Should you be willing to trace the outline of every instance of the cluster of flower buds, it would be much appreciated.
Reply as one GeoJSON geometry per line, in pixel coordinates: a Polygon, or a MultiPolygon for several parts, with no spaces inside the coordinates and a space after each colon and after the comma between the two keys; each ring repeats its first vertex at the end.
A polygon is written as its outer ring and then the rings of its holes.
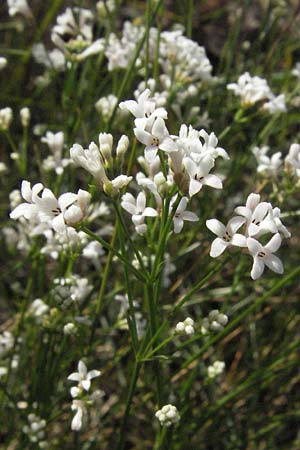
{"type": "Polygon", "coordinates": [[[176,334],[185,335],[190,335],[194,334],[194,321],[192,318],[188,317],[182,322],[178,322],[175,328],[175,332],[176,334]]]}
{"type": "Polygon", "coordinates": [[[155,413],[155,416],[159,421],[162,426],[164,426],[168,427],[179,422],[180,418],[180,416],[176,407],[177,406],[175,406],[171,404],[166,404],[168,405],[165,405],[159,410],[155,413]]]}
{"type": "Polygon", "coordinates": [[[32,413],[28,415],[28,425],[23,426],[23,432],[27,435],[30,442],[36,444],[39,448],[44,449],[42,448],[47,448],[47,443],[48,442],[44,441],[45,436],[45,432],[44,430],[46,425],[46,421],[35,414],[33,413],[32,413]]]}
{"type": "Polygon", "coordinates": [[[209,333],[210,332],[217,332],[222,331],[227,324],[228,322],[228,316],[220,312],[220,311],[216,309],[211,311],[210,310],[209,316],[205,318],[202,320],[201,327],[201,333],[205,335],[209,333]]]}
{"type": "Polygon", "coordinates": [[[90,143],[88,149],[84,149],[80,144],[74,144],[70,150],[71,159],[77,166],[81,166],[93,176],[97,185],[101,187],[107,195],[114,196],[124,187],[128,185],[132,178],[122,174],[111,180],[107,177],[107,171],[112,167],[114,156],[118,159],[117,160],[121,161],[128,148],[129,142],[127,135],[122,135],[118,142],[115,152],[115,155],[113,153],[113,138],[111,134],[105,133],[99,133],[99,148],[94,142],[90,143]]]}
{"type": "Polygon", "coordinates": [[[213,364],[208,367],[207,372],[209,378],[211,379],[215,378],[224,372],[225,367],[225,363],[222,361],[215,361],[213,364]]]}

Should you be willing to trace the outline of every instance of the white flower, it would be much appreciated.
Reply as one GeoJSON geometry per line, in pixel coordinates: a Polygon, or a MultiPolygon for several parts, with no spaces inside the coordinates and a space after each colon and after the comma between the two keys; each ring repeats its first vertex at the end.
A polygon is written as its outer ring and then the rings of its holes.
{"type": "Polygon", "coordinates": [[[189,196],[191,197],[196,194],[202,189],[203,185],[207,185],[216,189],[222,189],[223,185],[221,180],[215,175],[209,173],[214,166],[214,160],[211,156],[207,155],[200,159],[200,160],[197,164],[192,158],[188,157],[183,158],[183,163],[189,176],[189,196]]]}
{"type": "Polygon", "coordinates": [[[239,215],[245,218],[246,229],[245,234],[250,237],[255,236],[268,232],[277,233],[278,230],[275,221],[270,213],[272,207],[270,203],[264,202],[260,202],[260,194],[251,193],[248,197],[246,202],[246,206],[240,206],[235,208],[235,212],[239,215]]]}
{"type": "Polygon", "coordinates": [[[263,146],[261,147],[253,147],[252,151],[258,163],[257,172],[266,174],[268,176],[275,176],[278,174],[279,170],[282,165],[282,152],[277,152],[270,157],[267,154],[269,150],[269,146],[263,146]]]}
{"type": "Polygon", "coordinates": [[[212,232],[218,236],[212,243],[210,253],[210,257],[217,257],[222,254],[227,247],[233,245],[233,246],[246,247],[246,237],[241,234],[235,232],[244,224],[245,220],[241,217],[233,217],[228,223],[226,227],[217,219],[211,219],[206,221],[206,225],[212,232]]]}
{"type": "Polygon", "coordinates": [[[134,132],[137,139],[146,146],[145,151],[145,158],[150,162],[154,160],[156,156],[158,149],[160,149],[168,153],[176,151],[177,147],[175,143],[171,138],[168,131],[164,121],[162,117],[157,117],[154,122],[151,131],[147,131],[142,128],[134,128],[134,132]]]}
{"type": "Polygon", "coordinates": [[[131,100],[125,101],[120,103],[119,106],[122,110],[126,110],[133,114],[135,118],[135,124],[137,128],[146,129],[149,131],[151,128],[155,119],[159,117],[163,119],[167,119],[167,111],[161,107],[156,109],[156,102],[154,98],[150,98],[151,93],[149,89],[146,89],[138,96],[137,101],[131,100]]]}
{"type": "MultiPolygon", "coordinates": [[[[174,229],[174,233],[178,233],[182,230],[184,223],[185,219],[187,221],[196,221],[200,218],[194,213],[189,211],[185,211],[188,203],[188,199],[187,197],[183,197],[180,201],[173,218],[174,229]]],[[[175,203],[175,198],[172,203],[171,204],[175,203]]]]}
{"type": "Polygon", "coordinates": [[[101,372],[97,370],[87,371],[87,368],[83,361],[80,360],[78,363],[78,372],[74,372],[68,376],[68,380],[79,382],[78,383],[77,389],[71,388],[71,393],[72,397],[76,397],[83,391],[81,390],[89,391],[89,390],[91,386],[91,381],[92,379],[101,375],[101,372]]]}
{"type": "Polygon", "coordinates": [[[72,161],[68,158],[63,158],[62,154],[64,146],[64,133],[62,132],[53,133],[49,131],[47,131],[45,136],[41,138],[42,142],[48,145],[50,151],[51,151],[52,155],[48,156],[43,162],[43,166],[45,170],[55,170],[57,175],[61,175],[64,171],[65,167],[67,167],[72,161]]]}
{"type": "Polygon", "coordinates": [[[162,426],[166,426],[168,427],[179,422],[180,418],[180,416],[176,407],[177,406],[175,406],[171,404],[168,404],[163,406],[160,410],[156,411],[155,416],[159,421],[162,426]]]}
{"type": "Polygon", "coordinates": [[[264,104],[262,108],[265,110],[267,110],[270,114],[274,114],[278,112],[286,112],[287,110],[287,108],[285,102],[285,96],[286,95],[282,94],[276,97],[275,96],[265,103],[264,104]]]}
{"type": "Polygon", "coordinates": [[[125,209],[128,213],[132,215],[132,222],[134,223],[136,230],[139,234],[144,234],[147,230],[146,224],[144,222],[146,217],[156,217],[158,214],[156,210],[150,207],[146,207],[146,196],[144,192],[140,192],[137,197],[137,199],[134,198],[132,194],[128,193],[124,194],[122,197],[121,205],[123,209],[125,209]]]}
{"type": "Polygon", "coordinates": [[[264,247],[256,240],[252,238],[247,238],[247,246],[250,252],[253,257],[253,264],[251,272],[251,276],[253,280],[257,279],[262,275],[264,271],[265,265],[273,271],[282,274],[284,270],[281,260],[276,256],[273,253],[277,251],[281,244],[281,238],[279,233],[276,233],[264,247]]]}
{"type": "Polygon", "coordinates": [[[189,317],[182,322],[178,322],[175,328],[175,333],[189,335],[194,334],[194,320],[189,317]]]}

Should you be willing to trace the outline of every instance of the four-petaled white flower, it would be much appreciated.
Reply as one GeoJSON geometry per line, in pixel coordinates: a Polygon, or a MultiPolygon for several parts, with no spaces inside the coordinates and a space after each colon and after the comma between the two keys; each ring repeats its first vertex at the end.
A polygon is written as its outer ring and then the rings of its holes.
{"type": "Polygon", "coordinates": [[[150,132],[140,127],[134,128],[134,132],[137,139],[146,146],[145,151],[145,158],[150,162],[154,160],[156,156],[158,149],[162,150],[169,153],[177,150],[177,146],[170,136],[164,121],[161,117],[157,117],[150,132]]]}
{"type": "Polygon", "coordinates": [[[187,221],[196,221],[200,218],[194,213],[190,211],[186,211],[186,208],[188,203],[188,199],[187,197],[183,197],[180,201],[177,208],[173,218],[174,229],[174,233],[178,233],[182,230],[184,223],[185,219],[187,221]]]}
{"type": "Polygon", "coordinates": [[[146,207],[146,196],[144,192],[140,192],[135,200],[133,195],[129,193],[124,194],[122,197],[121,205],[123,209],[125,209],[128,213],[132,215],[132,222],[134,223],[136,230],[139,234],[143,234],[147,231],[147,227],[144,222],[146,217],[156,217],[158,214],[154,208],[150,207],[146,207]]]}
{"type": "Polygon", "coordinates": [[[281,238],[279,233],[276,233],[265,246],[261,245],[256,239],[250,238],[247,239],[247,246],[250,252],[253,257],[253,264],[251,272],[251,276],[253,280],[257,279],[262,275],[264,271],[265,265],[273,271],[277,273],[282,274],[284,270],[281,260],[276,256],[273,253],[277,251],[281,244],[281,238]]]}
{"type": "Polygon", "coordinates": [[[210,253],[210,257],[217,257],[223,253],[227,247],[231,245],[241,247],[246,247],[246,237],[241,234],[237,233],[237,230],[243,225],[245,220],[241,217],[233,217],[228,223],[226,227],[217,219],[211,219],[206,221],[206,225],[212,232],[218,236],[212,243],[210,253]]]}
{"type": "Polygon", "coordinates": [[[201,158],[198,164],[190,157],[186,157],[183,159],[183,163],[190,178],[189,183],[189,196],[191,197],[196,194],[202,189],[203,185],[207,185],[214,188],[218,189],[222,189],[222,181],[215,175],[209,173],[214,166],[214,159],[210,156],[205,156],[201,158]]]}
{"type": "Polygon", "coordinates": [[[276,225],[273,215],[271,214],[272,210],[272,204],[265,202],[260,202],[260,194],[251,193],[248,197],[246,202],[246,206],[240,206],[235,208],[235,212],[239,215],[245,217],[246,229],[245,234],[250,237],[255,236],[257,237],[268,232],[276,233],[279,231],[276,225]]]}
{"type": "Polygon", "coordinates": [[[71,388],[71,393],[72,397],[77,397],[83,390],[88,391],[89,391],[91,385],[91,381],[92,379],[101,375],[101,372],[97,370],[92,370],[88,372],[86,366],[83,361],[80,360],[78,363],[78,372],[73,373],[68,376],[68,380],[74,381],[78,382],[78,386],[76,387],[71,388]]]}

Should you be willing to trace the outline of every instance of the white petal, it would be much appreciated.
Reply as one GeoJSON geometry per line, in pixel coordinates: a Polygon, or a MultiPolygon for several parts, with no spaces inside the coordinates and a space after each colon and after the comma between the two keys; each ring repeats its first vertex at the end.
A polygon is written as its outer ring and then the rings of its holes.
{"type": "Polygon", "coordinates": [[[202,183],[197,180],[192,179],[190,180],[189,189],[189,193],[190,197],[191,197],[199,192],[202,188],[202,183]]]}
{"type": "Polygon", "coordinates": [[[203,181],[203,184],[207,185],[216,189],[222,189],[223,187],[223,185],[221,179],[214,175],[210,174],[206,175],[203,181]]]}
{"type": "Polygon", "coordinates": [[[261,251],[265,250],[264,249],[262,245],[256,240],[253,238],[248,238],[247,241],[247,246],[249,250],[252,255],[255,255],[261,251]]]}
{"type": "Polygon", "coordinates": [[[142,215],[148,217],[155,217],[159,214],[157,212],[154,208],[148,207],[146,207],[145,210],[144,210],[142,215]]]}
{"type": "Polygon", "coordinates": [[[87,375],[88,379],[92,379],[101,375],[101,372],[97,370],[91,370],[93,371],[89,371],[87,375]]]}
{"type": "Polygon", "coordinates": [[[240,247],[247,247],[247,239],[244,235],[237,233],[233,235],[231,242],[231,244],[240,247]]]}
{"type": "Polygon", "coordinates": [[[206,225],[213,233],[219,237],[223,237],[226,231],[226,228],[219,220],[215,219],[211,219],[206,221],[206,225]]]}
{"type": "Polygon", "coordinates": [[[279,248],[281,244],[282,240],[280,234],[278,233],[276,234],[275,234],[265,246],[265,249],[271,253],[272,253],[276,252],[279,248]]]}
{"type": "Polygon", "coordinates": [[[87,372],[87,368],[84,362],[80,360],[78,363],[78,371],[81,376],[86,376],[87,372]]]}
{"type": "Polygon", "coordinates": [[[216,238],[212,243],[210,252],[210,256],[214,258],[217,257],[223,253],[228,246],[230,244],[224,241],[224,240],[220,238],[216,238]]]}
{"type": "Polygon", "coordinates": [[[165,137],[167,137],[169,134],[164,121],[161,117],[157,117],[152,128],[152,135],[156,137],[161,141],[163,141],[165,137]]]}
{"type": "Polygon", "coordinates": [[[229,220],[229,221],[227,225],[227,229],[228,229],[231,235],[235,234],[238,229],[245,223],[245,219],[242,217],[236,216],[229,220]]]}
{"type": "Polygon", "coordinates": [[[251,193],[248,197],[246,203],[246,208],[252,210],[250,211],[254,211],[254,210],[259,203],[260,201],[260,195],[255,193],[251,193]]]}
{"type": "Polygon", "coordinates": [[[277,273],[282,274],[284,271],[284,269],[281,261],[277,256],[272,254],[273,255],[269,255],[263,259],[267,267],[271,269],[273,271],[277,273]]]}
{"type": "Polygon", "coordinates": [[[63,211],[69,206],[74,203],[77,199],[77,194],[71,193],[65,193],[61,195],[60,196],[58,199],[58,204],[61,210],[63,211]]]}
{"type": "Polygon", "coordinates": [[[178,149],[176,144],[171,138],[167,137],[160,143],[159,148],[162,150],[168,152],[173,152],[177,150],[178,149]]]}
{"type": "Polygon", "coordinates": [[[91,381],[89,379],[85,379],[81,381],[82,387],[87,391],[89,390],[91,385],[91,381]]]}
{"type": "Polygon", "coordinates": [[[133,215],[136,214],[137,208],[136,210],[136,206],[131,203],[124,201],[122,201],[121,204],[122,208],[126,210],[129,214],[133,215]]]}
{"type": "Polygon", "coordinates": [[[71,374],[70,374],[67,379],[70,380],[79,382],[77,381],[80,381],[80,377],[79,373],[75,372],[71,374]]]}
{"type": "Polygon", "coordinates": [[[182,219],[186,221],[198,221],[199,219],[199,218],[195,213],[188,211],[184,211],[182,214],[182,219]]]}
{"type": "Polygon", "coordinates": [[[174,233],[178,234],[182,229],[184,224],[184,221],[180,218],[175,218],[173,219],[174,227],[174,233]]]}
{"type": "Polygon", "coordinates": [[[153,137],[150,133],[139,128],[134,128],[134,133],[138,141],[144,144],[145,145],[151,145],[153,138],[153,137]]]}
{"type": "Polygon", "coordinates": [[[254,257],[253,266],[252,265],[251,276],[253,280],[255,280],[257,279],[263,274],[264,270],[264,263],[262,259],[258,257],[254,257]]]}
{"type": "Polygon", "coordinates": [[[55,231],[61,234],[65,232],[66,230],[66,225],[63,216],[63,214],[61,213],[52,220],[52,226],[55,231]]]}

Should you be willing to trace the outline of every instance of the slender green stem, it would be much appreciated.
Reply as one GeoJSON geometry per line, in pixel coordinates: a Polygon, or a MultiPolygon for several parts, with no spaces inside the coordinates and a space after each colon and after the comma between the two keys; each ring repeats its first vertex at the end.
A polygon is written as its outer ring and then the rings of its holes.
{"type": "Polygon", "coordinates": [[[121,427],[118,443],[116,449],[117,450],[124,450],[125,442],[125,434],[128,423],[129,416],[133,398],[136,387],[140,369],[140,363],[136,362],[135,363],[133,370],[131,374],[131,381],[128,392],[126,403],[125,411],[122,422],[121,427]]]}

